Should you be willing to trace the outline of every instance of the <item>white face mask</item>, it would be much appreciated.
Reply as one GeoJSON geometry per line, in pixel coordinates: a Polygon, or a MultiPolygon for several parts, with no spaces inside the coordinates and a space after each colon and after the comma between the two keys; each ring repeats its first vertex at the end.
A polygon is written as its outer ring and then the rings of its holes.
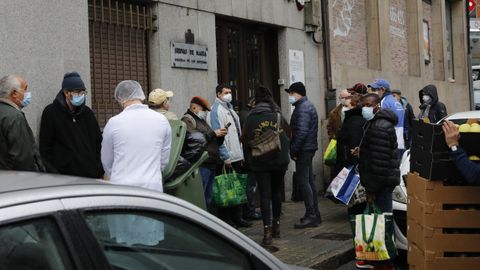
{"type": "Polygon", "coordinates": [[[431,102],[431,97],[427,95],[423,95],[422,99],[424,103],[428,103],[431,102]]]}
{"type": "Polygon", "coordinates": [[[228,103],[232,102],[232,94],[225,94],[222,99],[224,101],[228,103]]]}
{"type": "Polygon", "coordinates": [[[205,111],[198,111],[196,114],[200,119],[205,120],[206,120],[207,116],[207,112],[205,111]]]}
{"type": "Polygon", "coordinates": [[[291,95],[289,95],[288,99],[289,103],[293,105],[295,103],[296,103],[297,100],[296,100],[295,96],[291,95]]]}

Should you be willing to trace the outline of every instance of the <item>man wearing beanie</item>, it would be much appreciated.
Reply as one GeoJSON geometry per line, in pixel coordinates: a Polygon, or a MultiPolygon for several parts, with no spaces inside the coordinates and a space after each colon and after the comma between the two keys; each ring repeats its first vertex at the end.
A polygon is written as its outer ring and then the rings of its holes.
{"type": "Polygon", "coordinates": [[[103,169],[101,164],[100,155],[102,137],[98,123],[93,112],[89,107],[85,105],[85,97],[87,92],[83,81],[77,72],[65,73],[63,80],[61,89],[52,103],[45,108],[42,114],[39,140],[40,152],[46,164],[48,172],[87,177],[94,178],[101,178],[103,175],[103,169]]]}
{"type": "Polygon", "coordinates": [[[317,140],[318,126],[318,116],[315,106],[307,99],[305,85],[301,82],[297,82],[292,84],[289,88],[284,90],[288,93],[289,103],[295,107],[291,117],[290,124],[292,132],[292,138],[290,142],[290,156],[296,163],[296,167],[297,183],[301,191],[305,206],[305,214],[294,227],[299,229],[318,226],[321,220],[318,204],[317,190],[314,181],[312,170],[312,160],[318,148],[317,140]]]}

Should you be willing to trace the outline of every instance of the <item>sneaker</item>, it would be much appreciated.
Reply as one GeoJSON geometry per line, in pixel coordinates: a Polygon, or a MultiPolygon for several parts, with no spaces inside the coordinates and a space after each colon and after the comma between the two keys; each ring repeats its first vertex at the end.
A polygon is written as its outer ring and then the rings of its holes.
{"type": "Polygon", "coordinates": [[[374,267],[374,266],[370,264],[366,261],[360,260],[356,260],[356,264],[355,262],[357,268],[360,269],[373,269],[374,267]]]}

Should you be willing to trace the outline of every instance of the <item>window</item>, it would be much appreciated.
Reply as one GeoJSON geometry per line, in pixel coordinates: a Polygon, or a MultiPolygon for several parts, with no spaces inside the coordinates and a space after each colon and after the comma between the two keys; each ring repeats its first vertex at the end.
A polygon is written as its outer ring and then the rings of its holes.
{"type": "Polygon", "coordinates": [[[54,222],[48,219],[39,219],[26,222],[17,223],[0,227],[0,269],[49,269],[54,270],[69,269],[73,269],[73,265],[69,258],[66,248],[58,230],[54,222]]]}
{"type": "Polygon", "coordinates": [[[194,224],[171,217],[139,212],[97,212],[85,214],[87,223],[103,249],[107,258],[114,269],[184,269],[188,267],[199,270],[258,269],[269,269],[260,262],[245,254],[225,240],[194,224]]]}

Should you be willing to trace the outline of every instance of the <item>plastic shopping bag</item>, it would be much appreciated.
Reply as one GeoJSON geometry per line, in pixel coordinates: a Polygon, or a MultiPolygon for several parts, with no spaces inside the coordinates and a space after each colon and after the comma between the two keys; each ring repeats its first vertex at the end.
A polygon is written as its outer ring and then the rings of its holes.
{"type": "Polygon", "coordinates": [[[329,143],[327,148],[324,154],[323,158],[326,165],[332,166],[336,164],[336,155],[337,155],[336,151],[336,147],[337,143],[336,139],[332,139],[329,143]]]}
{"type": "Polygon", "coordinates": [[[352,166],[348,168],[343,168],[340,172],[332,181],[327,189],[327,194],[331,194],[332,197],[346,205],[348,205],[358,186],[359,186],[360,180],[359,174],[357,173],[356,166],[352,166]]]}

